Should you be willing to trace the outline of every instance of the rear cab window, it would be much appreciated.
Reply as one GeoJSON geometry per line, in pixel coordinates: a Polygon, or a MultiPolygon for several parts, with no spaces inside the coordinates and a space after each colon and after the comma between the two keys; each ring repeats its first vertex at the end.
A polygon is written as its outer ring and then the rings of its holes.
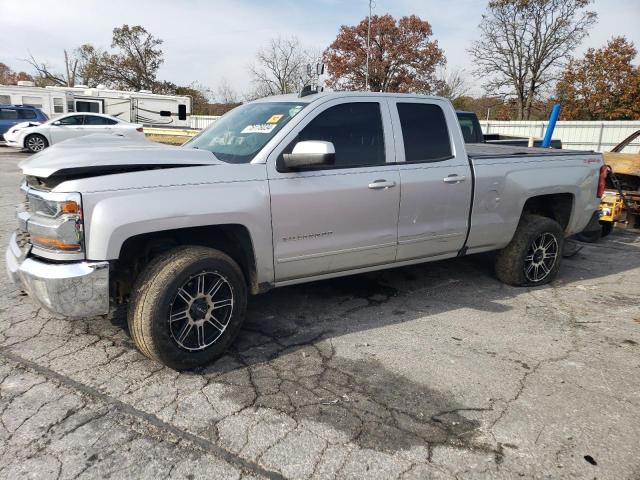
{"type": "Polygon", "coordinates": [[[396,102],[401,127],[405,154],[405,162],[437,162],[447,160],[453,157],[449,133],[444,113],[441,107],[435,104],[412,102],[396,102]]]}
{"type": "Polygon", "coordinates": [[[478,119],[474,113],[464,112],[456,112],[456,113],[463,137],[465,143],[482,143],[484,139],[478,119]]]}

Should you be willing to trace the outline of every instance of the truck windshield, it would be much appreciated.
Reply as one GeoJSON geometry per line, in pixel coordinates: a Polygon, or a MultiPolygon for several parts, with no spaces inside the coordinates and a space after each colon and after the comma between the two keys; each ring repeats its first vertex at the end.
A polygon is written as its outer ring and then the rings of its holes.
{"type": "Polygon", "coordinates": [[[216,121],[212,125],[185,144],[185,147],[209,150],[220,160],[230,163],[249,163],[271,138],[279,131],[297,114],[305,107],[306,103],[282,102],[267,102],[242,105],[229,112],[216,121]]]}

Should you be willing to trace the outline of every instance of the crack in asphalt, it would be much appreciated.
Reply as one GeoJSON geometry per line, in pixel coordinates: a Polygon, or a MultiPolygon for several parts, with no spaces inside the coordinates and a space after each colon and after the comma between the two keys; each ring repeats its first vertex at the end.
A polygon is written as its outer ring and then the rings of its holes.
{"type": "Polygon", "coordinates": [[[11,352],[5,347],[0,347],[0,355],[9,360],[48,379],[53,380],[111,406],[123,413],[140,419],[179,438],[183,439],[213,454],[217,457],[245,471],[249,471],[264,477],[275,480],[285,479],[280,474],[267,470],[256,464],[248,461],[237,455],[231,453],[212,442],[174,426],[160,419],[156,416],[145,412],[70,378],[22,357],[11,352]]]}

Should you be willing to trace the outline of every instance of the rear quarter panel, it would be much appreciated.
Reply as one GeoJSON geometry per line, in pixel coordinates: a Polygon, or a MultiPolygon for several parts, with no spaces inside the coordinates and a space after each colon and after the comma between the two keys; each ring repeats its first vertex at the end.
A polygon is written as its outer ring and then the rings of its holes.
{"type": "Polygon", "coordinates": [[[475,187],[471,221],[471,227],[467,245],[470,253],[493,250],[503,248],[511,241],[520,219],[525,202],[530,198],[541,195],[567,193],[573,196],[572,214],[564,234],[568,236],[582,231],[599,205],[599,200],[596,196],[600,168],[603,164],[601,155],[597,153],[550,156],[495,158],[484,158],[472,159],[475,175],[475,187]]]}

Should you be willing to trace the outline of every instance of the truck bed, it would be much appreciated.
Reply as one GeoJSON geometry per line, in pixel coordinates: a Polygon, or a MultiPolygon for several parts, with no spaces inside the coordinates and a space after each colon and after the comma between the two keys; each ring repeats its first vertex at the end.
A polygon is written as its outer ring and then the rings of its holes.
{"type": "Polygon", "coordinates": [[[531,156],[571,156],[578,155],[593,154],[593,151],[566,150],[531,147],[524,147],[509,145],[504,145],[481,143],[469,143],[465,145],[468,156],[473,159],[478,158],[498,157],[496,158],[531,156]]]}

